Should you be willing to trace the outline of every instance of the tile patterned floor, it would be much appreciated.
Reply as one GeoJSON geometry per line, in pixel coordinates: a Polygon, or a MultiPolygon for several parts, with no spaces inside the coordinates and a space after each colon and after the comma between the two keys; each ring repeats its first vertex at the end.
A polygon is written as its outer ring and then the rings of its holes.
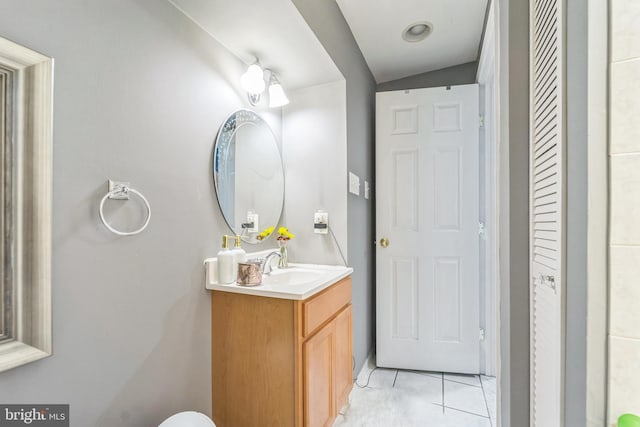
{"type": "Polygon", "coordinates": [[[369,370],[361,373],[349,397],[349,404],[343,408],[333,427],[496,427],[496,379],[492,377],[403,370],[381,368],[377,368],[373,371],[369,370]]]}

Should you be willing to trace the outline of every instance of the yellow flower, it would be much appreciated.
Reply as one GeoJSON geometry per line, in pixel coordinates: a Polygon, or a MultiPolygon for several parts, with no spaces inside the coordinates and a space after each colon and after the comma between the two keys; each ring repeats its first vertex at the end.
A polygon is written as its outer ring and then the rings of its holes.
{"type": "Polygon", "coordinates": [[[279,227],[278,232],[281,237],[285,239],[291,239],[295,237],[295,235],[289,232],[289,230],[285,227],[281,226],[283,227],[279,227]]]}
{"type": "Polygon", "coordinates": [[[266,238],[267,237],[274,231],[275,227],[271,226],[272,227],[265,228],[262,232],[261,231],[257,237],[258,240],[261,240],[266,238]]]}

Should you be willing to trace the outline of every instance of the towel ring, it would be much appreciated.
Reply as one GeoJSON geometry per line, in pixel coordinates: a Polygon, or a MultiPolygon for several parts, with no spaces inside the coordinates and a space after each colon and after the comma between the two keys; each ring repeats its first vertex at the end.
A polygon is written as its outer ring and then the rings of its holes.
{"type": "Polygon", "coordinates": [[[151,208],[147,199],[138,191],[125,185],[117,183],[112,183],[110,180],[110,185],[112,188],[102,199],[100,203],[99,210],[100,219],[108,230],[117,235],[126,236],[137,235],[146,229],[150,221],[151,213],[151,208]],[[106,200],[110,198],[117,199],[128,199],[128,193],[132,193],[139,197],[145,204],[147,211],[146,219],[141,227],[135,230],[126,232],[120,231],[109,225],[104,216],[104,205],[106,200]]]}

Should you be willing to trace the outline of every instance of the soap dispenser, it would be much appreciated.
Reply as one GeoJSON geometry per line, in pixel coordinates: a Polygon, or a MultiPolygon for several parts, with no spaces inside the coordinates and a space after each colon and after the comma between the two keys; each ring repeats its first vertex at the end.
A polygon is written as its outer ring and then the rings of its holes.
{"type": "Polygon", "coordinates": [[[229,236],[225,235],[222,238],[222,248],[217,255],[218,277],[218,283],[223,284],[232,284],[235,280],[234,267],[235,256],[229,248],[229,236]]]}
{"type": "Polygon", "coordinates": [[[234,257],[234,265],[233,270],[234,281],[238,282],[237,281],[238,263],[242,263],[246,262],[247,258],[246,252],[241,246],[241,237],[237,234],[235,237],[235,245],[231,252],[234,257]]]}

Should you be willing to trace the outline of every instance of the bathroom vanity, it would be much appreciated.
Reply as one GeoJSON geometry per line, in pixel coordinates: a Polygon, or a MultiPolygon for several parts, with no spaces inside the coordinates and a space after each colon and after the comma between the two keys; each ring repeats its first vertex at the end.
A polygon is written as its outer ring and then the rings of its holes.
{"type": "Polygon", "coordinates": [[[218,427],[254,427],[259,426],[298,427],[318,427],[331,426],[340,408],[346,403],[353,384],[351,278],[352,269],[344,267],[295,266],[267,278],[264,285],[256,287],[207,284],[207,288],[212,290],[212,345],[213,419],[218,427]]]}
{"type": "MultiPolygon", "coordinates": [[[[331,426],[339,410],[346,402],[353,382],[351,282],[352,268],[338,266],[289,264],[289,268],[278,269],[262,276],[260,285],[255,287],[216,283],[217,259],[207,259],[206,264],[206,288],[211,291],[212,317],[212,384],[213,418],[218,427],[320,427],[331,426]]],[[[246,243],[262,243],[279,224],[284,203],[284,168],[278,142],[268,123],[253,111],[242,109],[232,113],[222,125],[216,138],[212,168],[212,173],[220,210],[230,230],[246,243]]],[[[332,213],[335,224],[346,223],[346,211],[336,208],[332,213]]],[[[247,254],[248,258],[267,258],[275,249],[247,254]]],[[[336,189],[342,188],[342,179],[336,175],[336,189]]],[[[322,153],[326,149],[323,140],[322,153]]]]}

